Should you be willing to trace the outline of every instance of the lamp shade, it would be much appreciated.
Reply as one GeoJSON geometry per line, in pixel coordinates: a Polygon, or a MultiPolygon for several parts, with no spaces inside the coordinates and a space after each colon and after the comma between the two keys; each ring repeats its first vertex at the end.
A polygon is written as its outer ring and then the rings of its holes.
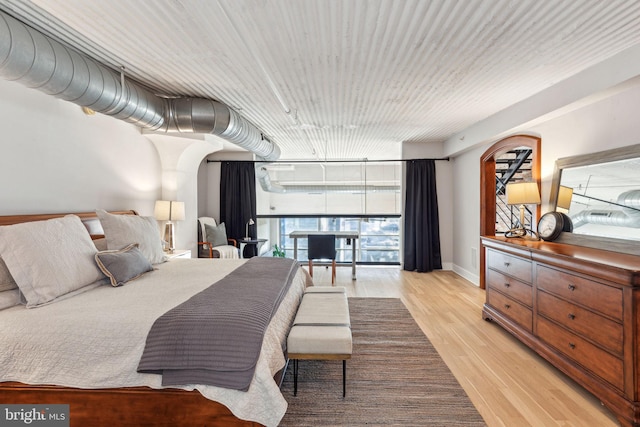
{"type": "Polygon", "coordinates": [[[180,221],[185,219],[185,209],[184,202],[172,201],[158,200],[155,204],[154,215],[157,220],[164,221],[180,221]]]}
{"type": "Polygon", "coordinates": [[[540,195],[538,189],[537,183],[533,182],[519,182],[517,183],[508,183],[506,187],[507,204],[514,205],[537,204],[541,203],[540,195]]]}
{"type": "Polygon", "coordinates": [[[559,186],[558,195],[556,206],[558,208],[569,210],[571,205],[572,198],[573,192],[573,188],[564,186],[559,186]]]}

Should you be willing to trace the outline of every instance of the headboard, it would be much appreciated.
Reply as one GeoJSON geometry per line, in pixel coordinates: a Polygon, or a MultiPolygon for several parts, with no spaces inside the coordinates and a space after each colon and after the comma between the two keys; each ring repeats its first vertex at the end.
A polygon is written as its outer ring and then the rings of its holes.
{"type": "MultiPolygon", "coordinates": [[[[0,226],[10,225],[28,222],[45,220],[62,217],[71,214],[79,217],[87,229],[93,240],[105,237],[95,211],[93,212],[83,212],[43,214],[12,215],[6,216],[0,216],[0,226]]],[[[124,210],[122,211],[108,211],[113,214],[124,215],[139,215],[135,210],[124,210]]]]}

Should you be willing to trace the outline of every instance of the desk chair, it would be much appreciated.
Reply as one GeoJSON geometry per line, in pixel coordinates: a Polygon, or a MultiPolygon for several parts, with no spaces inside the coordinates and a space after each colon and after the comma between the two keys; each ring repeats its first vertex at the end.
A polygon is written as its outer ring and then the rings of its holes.
{"type": "Polygon", "coordinates": [[[316,235],[310,234],[308,237],[308,259],[310,276],[313,277],[313,259],[328,259],[332,261],[332,281],[331,279],[332,286],[335,282],[336,272],[336,249],[335,247],[336,235],[316,235]]]}

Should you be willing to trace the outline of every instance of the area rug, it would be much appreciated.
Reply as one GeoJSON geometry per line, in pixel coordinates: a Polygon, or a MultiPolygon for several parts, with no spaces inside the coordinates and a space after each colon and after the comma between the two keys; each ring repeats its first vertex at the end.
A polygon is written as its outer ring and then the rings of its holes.
{"type": "Polygon", "coordinates": [[[364,425],[403,426],[485,426],[484,421],[460,385],[399,298],[349,298],[353,340],[353,356],[347,363],[347,396],[342,398],[342,361],[300,361],[297,396],[293,395],[293,371],[291,363],[281,387],[289,406],[280,426],[359,426],[364,425]]]}

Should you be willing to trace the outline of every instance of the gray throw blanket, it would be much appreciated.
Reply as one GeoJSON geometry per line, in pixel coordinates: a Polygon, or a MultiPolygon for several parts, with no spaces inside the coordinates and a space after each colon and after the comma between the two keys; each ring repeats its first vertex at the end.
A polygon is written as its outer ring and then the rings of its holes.
{"type": "Polygon", "coordinates": [[[254,257],[222,279],[161,316],[154,323],[147,337],[146,345],[137,370],[142,373],[163,374],[162,384],[166,386],[173,385],[198,384],[210,385],[244,391],[248,390],[258,361],[266,328],[288,290],[299,265],[293,259],[254,257]]]}

